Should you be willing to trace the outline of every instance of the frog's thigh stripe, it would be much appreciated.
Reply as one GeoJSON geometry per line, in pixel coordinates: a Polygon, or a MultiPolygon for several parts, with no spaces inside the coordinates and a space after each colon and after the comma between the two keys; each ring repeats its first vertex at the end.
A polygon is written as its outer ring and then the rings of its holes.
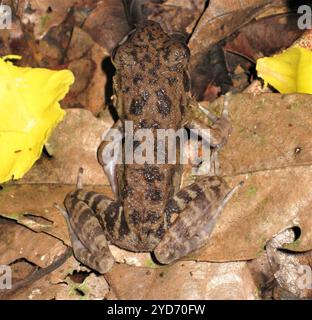
{"type": "Polygon", "coordinates": [[[181,190],[173,197],[173,201],[167,203],[171,203],[171,207],[175,203],[179,209],[179,211],[182,211],[186,207],[188,203],[195,199],[199,196],[205,192],[201,189],[201,187],[196,183],[186,187],[181,190]]]}
{"type": "Polygon", "coordinates": [[[201,191],[195,201],[191,201],[188,206],[179,216],[172,226],[167,230],[165,235],[155,250],[155,255],[158,260],[163,263],[169,263],[178,259],[186,255],[198,247],[195,246],[201,241],[191,240],[198,236],[198,231],[202,230],[201,225],[206,222],[207,218],[211,213],[212,208],[211,206],[211,202],[207,197],[206,193],[201,191]]]}
{"type": "Polygon", "coordinates": [[[65,205],[68,212],[69,221],[72,228],[74,232],[85,247],[92,252],[97,251],[101,248],[103,249],[108,248],[106,238],[99,221],[95,214],[89,206],[81,200],[74,198],[74,194],[71,194],[66,197],[65,201],[65,205]]]}
{"type": "Polygon", "coordinates": [[[96,192],[80,190],[76,190],[72,195],[74,197],[84,202],[96,213],[98,213],[106,209],[113,200],[101,194],[96,193],[96,192]]]}
{"type": "MultiPolygon", "coordinates": [[[[114,262],[114,259],[108,247],[107,241],[100,224],[94,213],[88,205],[81,200],[73,197],[73,193],[66,197],[65,203],[68,213],[69,227],[74,255],[80,262],[101,273],[106,273],[112,266],[114,262]]],[[[88,198],[90,198],[90,194],[88,194],[88,198]]]]}

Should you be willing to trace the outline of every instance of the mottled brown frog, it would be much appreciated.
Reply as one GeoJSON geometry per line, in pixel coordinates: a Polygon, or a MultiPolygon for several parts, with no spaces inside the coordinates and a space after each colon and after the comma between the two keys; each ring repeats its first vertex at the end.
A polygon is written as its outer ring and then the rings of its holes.
{"type": "MultiPolygon", "coordinates": [[[[70,231],[74,254],[79,261],[101,273],[107,272],[113,264],[114,260],[107,243],[110,243],[131,251],[153,251],[157,260],[162,263],[167,264],[184,256],[206,244],[217,217],[232,193],[224,181],[218,177],[201,177],[194,183],[180,190],[181,164],[135,164],[118,164],[113,161],[108,162],[103,160],[103,151],[108,142],[103,142],[99,149],[99,158],[109,179],[116,198],[115,200],[100,194],[79,189],[68,194],[65,200],[65,204],[68,214],[67,219],[70,231]]],[[[143,128],[151,129],[155,138],[157,129],[170,129],[177,130],[183,126],[194,127],[203,126],[200,117],[195,118],[190,106],[190,81],[187,69],[190,54],[187,46],[164,32],[158,23],[151,21],[143,21],[127,40],[117,47],[113,56],[113,62],[116,68],[116,74],[114,78],[115,104],[120,120],[114,126],[124,135],[125,121],[133,121],[133,132],[143,128]]],[[[214,123],[210,128],[211,135],[210,144],[214,147],[225,143],[231,128],[225,114],[218,118],[213,118],[214,123]]],[[[134,143],[134,149],[139,146],[134,143]]]]}

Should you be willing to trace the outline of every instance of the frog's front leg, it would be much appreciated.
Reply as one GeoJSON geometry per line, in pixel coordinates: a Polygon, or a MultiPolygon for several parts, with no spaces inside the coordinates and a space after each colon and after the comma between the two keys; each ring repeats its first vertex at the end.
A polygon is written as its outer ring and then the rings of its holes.
{"type": "Polygon", "coordinates": [[[218,117],[208,110],[204,108],[195,101],[192,101],[189,105],[188,113],[186,115],[185,124],[188,128],[193,129],[199,129],[199,135],[210,145],[211,149],[211,155],[210,159],[204,159],[204,160],[200,168],[198,170],[198,175],[202,174],[199,172],[207,172],[211,171],[211,175],[220,175],[219,169],[218,156],[218,152],[222,146],[226,144],[230,133],[231,133],[232,127],[229,120],[228,109],[229,107],[230,93],[225,95],[223,109],[220,117],[218,117]],[[201,130],[203,129],[209,130],[209,134],[206,138],[206,132],[201,130]],[[209,124],[210,121],[213,124],[209,124]]]}
{"type": "Polygon", "coordinates": [[[193,251],[202,247],[208,242],[210,235],[222,210],[234,193],[242,183],[230,190],[225,181],[218,177],[205,177],[199,179],[194,183],[179,191],[174,197],[169,200],[167,207],[165,211],[167,221],[169,221],[173,212],[179,215],[172,224],[168,223],[168,228],[163,238],[155,249],[154,253],[157,260],[162,263],[167,264],[179,259],[187,255],[193,251]]]}
{"type": "MultiPolygon", "coordinates": [[[[229,92],[224,97],[223,109],[220,117],[218,117],[211,112],[207,109],[203,107],[195,101],[192,101],[189,106],[189,109],[185,121],[185,125],[190,129],[210,129],[210,137],[209,142],[212,148],[219,148],[223,146],[227,141],[228,137],[232,130],[232,127],[229,120],[229,103],[231,95],[229,92]],[[213,123],[209,126],[209,121],[213,123]]],[[[205,136],[201,137],[205,139],[205,136]]]]}

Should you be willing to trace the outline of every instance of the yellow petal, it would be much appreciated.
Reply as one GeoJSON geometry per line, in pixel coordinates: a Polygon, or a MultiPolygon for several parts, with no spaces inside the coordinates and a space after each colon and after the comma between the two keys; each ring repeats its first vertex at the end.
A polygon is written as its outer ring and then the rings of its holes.
{"type": "Polygon", "coordinates": [[[299,47],[292,47],[279,54],[272,57],[267,57],[258,59],[256,68],[258,72],[258,76],[264,79],[265,83],[268,83],[280,92],[285,94],[298,92],[299,93],[305,93],[312,94],[312,52],[307,49],[299,47]]]}
{"type": "Polygon", "coordinates": [[[59,102],[66,94],[69,90],[70,85],[74,82],[74,77],[71,71],[67,70],[57,71],[40,68],[27,68],[15,66],[7,59],[15,59],[20,57],[12,56],[8,56],[0,59],[0,141],[0,183],[10,180],[20,178],[30,169],[36,160],[40,157],[43,146],[54,128],[62,119],[65,113],[60,107],[59,102]]]}

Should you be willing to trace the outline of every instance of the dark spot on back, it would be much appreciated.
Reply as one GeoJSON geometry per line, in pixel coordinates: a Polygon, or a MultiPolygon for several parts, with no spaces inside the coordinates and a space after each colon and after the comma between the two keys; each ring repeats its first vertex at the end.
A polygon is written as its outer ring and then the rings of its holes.
{"type": "Polygon", "coordinates": [[[154,65],[156,69],[160,69],[161,66],[159,56],[156,60],[155,65],[154,65]]]}
{"type": "Polygon", "coordinates": [[[141,229],[141,233],[147,237],[154,231],[149,227],[142,227],[141,229]]]}
{"type": "Polygon", "coordinates": [[[140,61],[140,66],[143,72],[144,70],[145,72],[145,65],[144,61],[140,61]]]}
{"type": "Polygon", "coordinates": [[[147,33],[149,41],[153,41],[156,40],[156,39],[151,31],[147,31],[149,32],[147,33]]]}
{"type": "Polygon", "coordinates": [[[164,90],[163,89],[159,89],[161,90],[156,91],[157,99],[157,106],[158,112],[163,116],[161,117],[165,117],[170,114],[172,105],[172,103],[169,97],[166,95],[164,90]]]}
{"type": "Polygon", "coordinates": [[[149,97],[148,91],[147,93],[145,90],[137,100],[133,99],[130,106],[130,113],[136,115],[141,115],[143,110],[143,108],[147,101],[149,97]]]}
{"type": "Polygon", "coordinates": [[[132,195],[133,195],[133,188],[129,187],[131,186],[125,185],[122,190],[121,194],[122,198],[126,198],[132,195]]]}
{"type": "Polygon", "coordinates": [[[130,106],[130,113],[136,115],[141,115],[142,113],[142,111],[144,106],[144,102],[140,99],[139,100],[135,100],[133,99],[130,106]]]}
{"type": "Polygon", "coordinates": [[[176,83],[177,83],[177,79],[174,77],[169,77],[168,80],[169,85],[172,86],[176,83]]]}
{"type": "Polygon", "coordinates": [[[146,53],[143,58],[146,62],[151,63],[152,61],[152,60],[149,54],[146,53]]]}
{"type": "Polygon", "coordinates": [[[141,129],[147,129],[149,128],[148,121],[145,119],[143,119],[139,121],[138,127],[141,129]]]}
{"type": "Polygon", "coordinates": [[[162,181],[164,178],[163,174],[160,172],[160,168],[157,166],[156,166],[145,164],[144,166],[143,173],[145,180],[149,182],[160,181],[162,181]]]}
{"type": "Polygon", "coordinates": [[[157,78],[152,78],[154,79],[149,79],[148,81],[150,85],[155,85],[158,80],[157,78]]]}
{"type": "Polygon", "coordinates": [[[157,73],[156,68],[152,68],[148,70],[148,73],[154,77],[158,76],[157,75],[157,73]]]}
{"type": "Polygon", "coordinates": [[[168,47],[166,47],[163,52],[163,56],[164,60],[168,60],[170,52],[170,48],[168,47]]]}
{"type": "Polygon", "coordinates": [[[140,74],[136,74],[133,79],[133,84],[136,85],[140,82],[143,81],[143,76],[140,74]]]}
{"type": "Polygon", "coordinates": [[[159,219],[162,217],[157,213],[152,211],[148,211],[144,220],[144,222],[151,223],[149,224],[154,224],[159,221],[159,219]]]}
{"type": "Polygon", "coordinates": [[[146,198],[151,200],[155,202],[159,202],[162,198],[162,193],[160,189],[154,188],[151,186],[149,186],[149,187],[145,194],[146,198]]]}
{"type": "Polygon", "coordinates": [[[137,210],[133,210],[133,212],[129,214],[129,220],[132,224],[137,225],[139,224],[141,220],[140,215],[140,214],[137,210]]]}

